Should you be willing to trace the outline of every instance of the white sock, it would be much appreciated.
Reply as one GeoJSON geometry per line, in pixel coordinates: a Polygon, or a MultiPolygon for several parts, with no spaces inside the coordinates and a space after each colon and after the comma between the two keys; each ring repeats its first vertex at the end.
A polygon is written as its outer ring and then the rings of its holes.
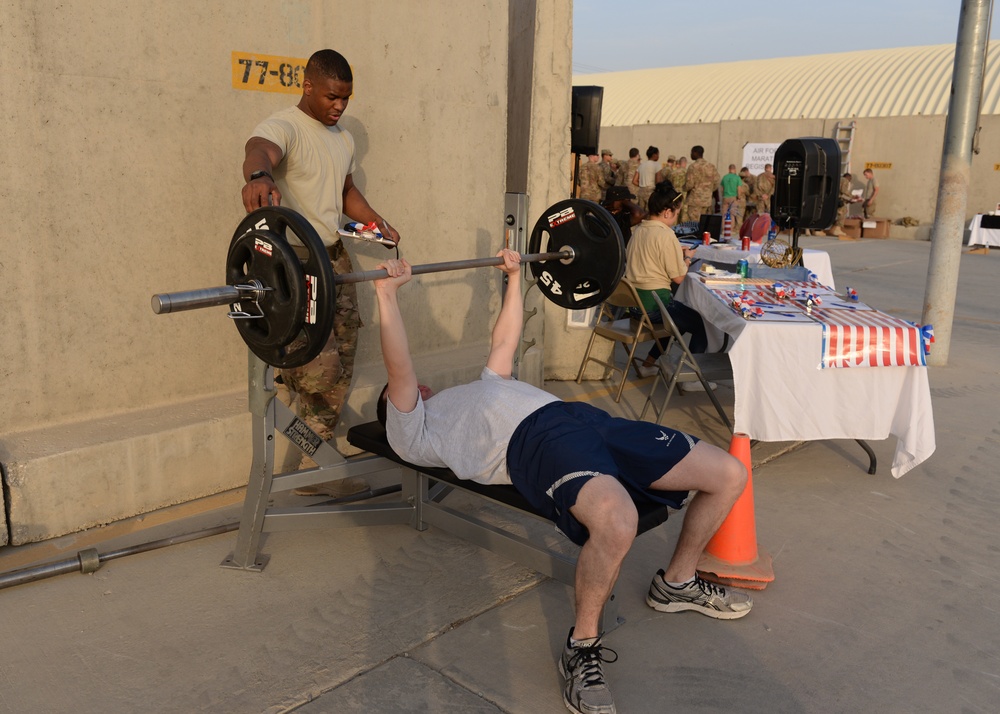
{"type": "Polygon", "coordinates": [[[667,585],[675,589],[683,589],[695,582],[695,578],[693,577],[685,581],[677,583],[664,580],[667,585]]]}

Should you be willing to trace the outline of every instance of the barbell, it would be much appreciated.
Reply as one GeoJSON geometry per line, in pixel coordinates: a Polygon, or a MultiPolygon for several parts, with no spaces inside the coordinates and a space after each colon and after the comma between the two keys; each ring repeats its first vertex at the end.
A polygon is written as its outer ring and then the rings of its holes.
{"type": "MultiPolygon", "coordinates": [[[[334,275],[326,249],[316,231],[304,217],[288,207],[262,207],[248,214],[237,227],[228,251],[225,286],[153,295],[152,308],[156,315],[230,304],[230,315],[250,350],[265,362],[279,368],[299,367],[313,360],[324,348],[333,330],[338,285],[376,280],[388,276],[384,269],[334,275]],[[303,246],[297,253],[288,238],[291,232],[303,246]]],[[[622,231],[612,215],[597,203],[580,199],[567,199],[550,206],[536,222],[528,243],[529,253],[521,254],[521,261],[529,265],[541,293],[552,302],[567,309],[585,309],[600,304],[612,293],[624,273],[625,255],[622,231]]],[[[503,265],[501,256],[414,265],[413,275],[503,265]]]]}

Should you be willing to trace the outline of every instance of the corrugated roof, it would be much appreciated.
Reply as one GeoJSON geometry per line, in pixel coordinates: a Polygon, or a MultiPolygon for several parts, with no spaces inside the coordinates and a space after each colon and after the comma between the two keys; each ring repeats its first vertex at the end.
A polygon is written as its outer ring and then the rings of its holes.
{"type": "MultiPolygon", "coordinates": [[[[946,114],[954,65],[955,45],[936,45],[784,58],[579,75],[574,75],[574,85],[604,86],[602,126],[630,126],[638,124],[679,124],[733,120],[875,117],[946,114]]],[[[1000,49],[994,45],[989,48],[981,113],[1000,115],[1000,49]]]]}

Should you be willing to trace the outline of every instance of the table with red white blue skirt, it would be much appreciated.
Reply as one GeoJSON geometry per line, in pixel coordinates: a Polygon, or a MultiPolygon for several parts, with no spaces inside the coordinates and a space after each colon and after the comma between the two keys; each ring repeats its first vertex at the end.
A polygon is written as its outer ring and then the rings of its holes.
{"type": "Polygon", "coordinates": [[[709,351],[721,349],[726,335],[734,374],[735,400],[735,430],[760,441],[790,441],[835,439],[880,440],[896,435],[898,439],[890,473],[898,478],[928,458],[935,451],[935,432],[925,356],[932,340],[932,330],[876,310],[845,291],[839,294],[832,289],[815,282],[744,283],[691,273],[680,287],[677,298],[703,315],[709,337],[709,351]]]}

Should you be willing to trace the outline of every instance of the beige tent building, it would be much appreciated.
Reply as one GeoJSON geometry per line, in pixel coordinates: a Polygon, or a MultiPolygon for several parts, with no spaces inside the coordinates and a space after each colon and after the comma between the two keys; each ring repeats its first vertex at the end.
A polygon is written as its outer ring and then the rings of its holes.
{"type": "MultiPolygon", "coordinates": [[[[600,144],[625,157],[630,147],[659,146],[662,161],[670,154],[688,154],[694,144],[705,146],[707,159],[723,170],[731,163],[742,165],[745,144],[778,143],[792,137],[819,136],[840,139],[857,188],[864,168],[872,166],[881,184],[879,214],[894,220],[908,215],[921,221],[916,229],[893,226],[893,236],[928,239],[933,218],[955,52],[955,45],[939,45],[581,75],[574,76],[574,85],[604,86],[600,144]]],[[[981,128],[972,167],[969,215],[996,209],[1000,195],[1000,47],[989,47],[981,111],[981,128]]]]}

